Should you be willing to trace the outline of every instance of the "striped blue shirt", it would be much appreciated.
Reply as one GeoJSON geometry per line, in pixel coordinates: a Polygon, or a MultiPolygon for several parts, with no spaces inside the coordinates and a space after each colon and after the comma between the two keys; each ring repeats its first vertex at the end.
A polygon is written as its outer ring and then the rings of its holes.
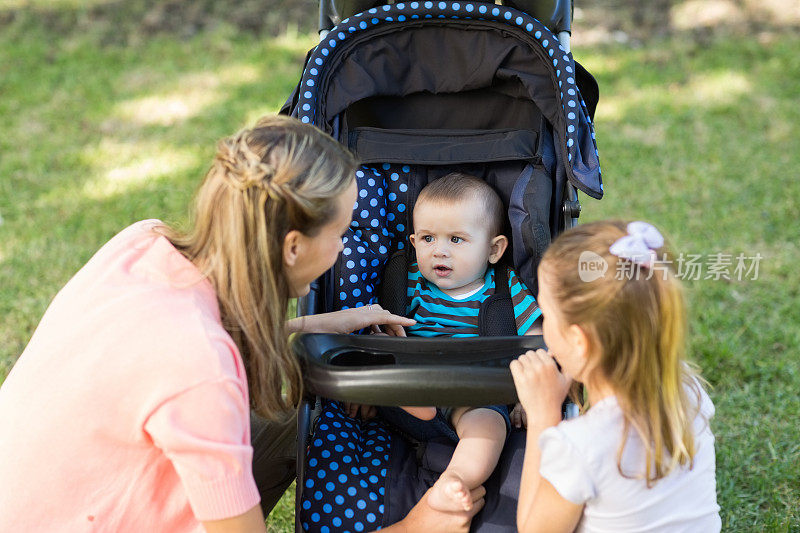
{"type": "MultiPolygon", "coordinates": [[[[409,335],[428,337],[440,336],[467,337],[478,336],[478,316],[481,303],[495,293],[495,284],[494,267],[490,266],[485,274],[483,287],[475,293],[463,299],[452,298],[443,292],[434,284],[425,279],[419,271],[417,262],[410,265],[408,274],[407,297],[409,303],[405,315],[416,320],[416,324],[408,328],[409,335]]],[[[508,276],[509,290],[512,300],[518,335],[525,334],[541,314],[535,299],[528,289],[513,270],[509,269],[508,276]]]]}

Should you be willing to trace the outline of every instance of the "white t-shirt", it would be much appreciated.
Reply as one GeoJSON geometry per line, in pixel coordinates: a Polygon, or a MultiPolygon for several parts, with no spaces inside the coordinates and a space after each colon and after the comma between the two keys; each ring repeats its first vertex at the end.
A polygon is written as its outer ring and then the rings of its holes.
{"type": "MultiPolygon", "coordinates": [[[[623,477],[618,470],[617,455],[622,438],[623,415],[615,397],[604,398],[583,415],[561,423],[544,431],[538,440],[542,451],[540,474],[551,483],[561,496],[573,503],[586,505],[577,532],[641,532],[645,531],[703,533],[720,532],[721,524],[716,497],[714,437],[707,422],[714,414],[714,405],[703,390],[701,398],[701,410],[694,422],[696,452],[692,469],[688,465],[677,469],[648,489],[644,480],[623,477]]],[[[631,430],[622,460],[623,471],[629,475],[643,473],[645,463],[643,446],[637,434],[631,430]]]]}

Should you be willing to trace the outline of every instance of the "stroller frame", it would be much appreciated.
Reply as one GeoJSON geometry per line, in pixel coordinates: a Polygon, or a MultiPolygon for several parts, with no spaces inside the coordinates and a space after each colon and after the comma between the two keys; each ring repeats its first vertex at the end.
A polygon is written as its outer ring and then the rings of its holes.
{"type": "MultiPolygon", "coordinates": [[[[342,368],[325,357],[311,356],[306,349],[301,335],[292,345],[306,368],[306,391],[298,412],[298,444],[297,457],[298,489],[296,497],[296,531],[304,531],[300,523],[302,486],[306,471],[306,453],[312,426],[312,414],[319,396],[348,401],[359,401],[359,392],[373,379],[368,372],[348,368],[346,379],[342,378],[342,368]]],[[[338,42],[333,39],[325,40],[329,35],[338,34],[339,38],[353,32],[359,18],[396,13],[404,4],[369,8],[367,13],[344,19],[334,28],[333,21],[340,18],[334,0],[320,0],[320,28],[321,44],[309,53],[305,72],[299,86],[282,112],[290,112],[305,122],[316,123],[319,109],[317,99],[307,91],[301,92],[303,85],[320,84],[322,76],[315,76],[316,65],[320,64],[319,59],[331,53],[338,42]]],[[[574,175],[572,167],[567,165],[567,175],[560,198],[558,227],[562,230],[576,225],[581,209],[577,188],[598,199],[602,194],[602,187],[599,183],[599,166],[597,170],[597,184],[589,184],[574,175]]],[[[571,5],[570,0],[556,0],[550,21],[551,27],[557,31],[561,50],[568,54],[571,5]]],[[[500,399],[512,402],[517,398],[508,370],[494,376],[494,385],[487,387],[487,394],[496,401],[500,399]]],[[[402,389],[412,388],[420,383],[421,378],[431,374],[431,365],[404,365],[402,377],[394,376],[393,384],[402,389]]],[[[298,315],[313,314],[320,310],[319,296],[325,289],[321,278],[313,284],[310,294],[298,301],[298,315]]],[[[495,11],[506,19],[516,18],[517,26],[532,25],[530,17],[511,9],[499,9],[487,3],[488,14],[495,11]]],[[[443,3],[450,7],[462,4],[482,7],[480,2],[409,2],[430,9],[426,18],[443,17],[437,14],[443,3]]],[[[423,395],[414,397],[419,405],[434,405],[438,399],[423,395]]],[[[401,401],[401,396],[381,395],[383,405],[401,401]]],[[[562,146],[561,155],[572,161],[574,153],[562,146]]],[[[581,98],[580,106],[586,116],[591,114],[581,98]]],[[[464,370],[465,375],[475,371],[467,366],[464,370]]],[[[597,95],[590,104],[592,114],[597,95]]],[[[457,384],[464,380],[456,378],[452,382],[457,384]]],[[[451,393],[456,391],[458,385],[453,385],[451,393]]],[[[323,129],[330,129],[328,124],[322,124],[323,129]]],[[[538,2],[539,7],[551,3],[538,2]]],[[[493,344],[502,338],[493,338],[493,344]]],[[[541,344],[541,337],[535,341],[541,344]]]]}

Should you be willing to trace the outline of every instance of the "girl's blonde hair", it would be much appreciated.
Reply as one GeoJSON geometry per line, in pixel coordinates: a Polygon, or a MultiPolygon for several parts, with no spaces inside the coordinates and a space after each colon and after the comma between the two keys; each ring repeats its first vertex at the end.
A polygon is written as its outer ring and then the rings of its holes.
{"type": "Polygon", "coordinates": [[[609,248],[617,240],[627,234],[627,223],[622,221],[605,221],[581,225],[565,232],[553,242],[544,255],[541,264],[554,300],[555,311],[566,325],[579,324],[590,340],[589,366],[612,386],[624,415],[623,439],[617,454],[618,469],[625,477],[634,477],[622,471],[622,457],[630,430],[634,429],[644,446],[646,461],[644,476],[648,486],[667,475],[679,465],[691,465],[695,452],[692,424],[699,411],[700,401],[699,375],[685,362],[685,306],[682,286],[670,267],[671,256],[665,246],[656,251],[661,261],[648,269],[609,253],[609,248]],[[601,257],[609,266],[604,275],[593,281],[582,281],[579,263],[582,254],[594,258],[601,257]]]}
{"type": "Polygon", "coordinates": [[[213,163],[197,193],[194,209],[194,222],[186,233],[162,226],[159,231],[207,276],[216,291],[223,325],[238,346],[247,371],[251,407],[261,415],[273,419],[297,404],[301,396],[302,385],[299,365],[290,352],[286,325],[290,288],[283,261],[283,240],[292,229],[312,237],[336,216],[337,198],[354,180],[355,160],[339,143],[316,128],[285,116],[266,116],[252,128],[220,141],[213,163]]]}

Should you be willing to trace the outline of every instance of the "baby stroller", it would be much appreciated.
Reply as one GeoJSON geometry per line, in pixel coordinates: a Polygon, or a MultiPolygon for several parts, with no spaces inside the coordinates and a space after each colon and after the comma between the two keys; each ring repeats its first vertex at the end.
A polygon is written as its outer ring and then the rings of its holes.
{"type": "MultiPolygon", "coordinates": [[[[393,258],[406,256],[414,202],[423,186],[451,171],[461,171],[480,177],[495,188],[508,209],[510,248],[505,254],[527,286],[536,292],[536,267],[551,238],[575,223],[580,211],[577,190],[600,200],[603,190],[591,118],[598,99],[597,83],[569,54],[571,3],[514,2],[514,6],[472,1],[415,1],[376,6],[370,1],[321,1],[321,43],[308,54],[302,79],[282,111],[324,130],[354,151],[362,166],[356,172],[359,195],[350,229],[343,239],[345,249],[336,265],[312,286],[312,292],[298,303],[298,314],[311,314],[377,303],[400,313],[404,311],[406,263],[393,258]],[[544,18],[560,38],[527,11],[544,18]]],[[[489,310],[482,318],[488,339],[403,339],[365,336],[299,335],[292,347],[305,366],[306,394],[298,416],[297,531],[369,531],[401,519],[446,467],[452,447],[441,443],[413,444],[377,419],[363,421],[347,418],[337,400],[374,405],[481,405],[517,401],[507,362],[524,350],[543,346],[541,337],[517,337],[506,328],[507,314],[489,310]]],[[[512,432],[498,467],[487,483],[486,505],[473,521],[473,531],[515,531],[515,513],[524,441],[521,432],[512,432]]]]}

